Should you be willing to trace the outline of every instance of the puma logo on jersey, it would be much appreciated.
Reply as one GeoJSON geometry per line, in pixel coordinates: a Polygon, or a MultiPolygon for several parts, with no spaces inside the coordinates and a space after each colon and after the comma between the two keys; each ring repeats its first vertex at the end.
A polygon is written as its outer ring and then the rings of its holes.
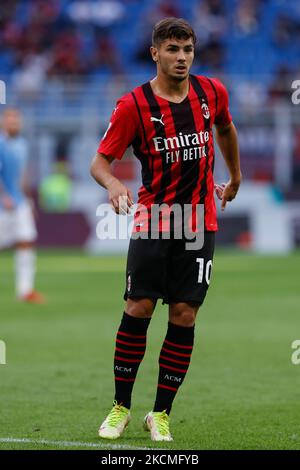
{"type": "Polygon", "coordinates": [[[155,122],[153,121],[160,122],[164,127],[163,117],[165,116],[163,115],[162,114],[160,119],[159,119],[151,116],[150,119],[151,122],[155,122]]]}

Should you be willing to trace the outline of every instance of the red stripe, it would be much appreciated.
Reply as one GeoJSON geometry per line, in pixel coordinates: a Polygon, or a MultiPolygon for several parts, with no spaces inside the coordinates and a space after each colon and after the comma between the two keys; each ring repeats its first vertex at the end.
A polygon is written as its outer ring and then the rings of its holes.
{"type": "Polygon", "coordinates": [[[159,386],[157,387],[166,389],[171,390],[177,392],[177,389],[173,387],[168,386],[160,384],[157,385],[159,386]]]}
{"type": "Polygon", "coordinates": [[[191,356],[191,354],[188,354],[178,353],[163,347],[162,350],[169,353],[179,356],[183,357],[187,357],[190,358],[191,356]]]}
{"type": "MultiPolygon", "coordinates": [[[[208,150],[208,156],[207,156],[209,164],[208,169],[206,180],[206,184],[207,192],[204,203],[205,207],[205,227],[209,230],[217,230],[216,209],[214,194],[214,182],[212,170],[213,163],[214,157],[214,149],[212,129],[210,131],[210,140],[207,146],[208,150]]],[[[211,113],[210,122],[213,123],[215,118],[216,113],[216,109],[215,94],[213,89],[207,77],[200,77],[199,80],[203,89],[206,94],[208,101],[208,105],[211,113]]]]}
{"type": "MultiPolygon", "coordinates": [[[[153,191],[152,196],[150,201],[150,195],[146,195],[147,199],[149,200],[149,204],[145,204],[149,210],[150,209],[155,200],[155,196],[160,188],[162,173],[162,160],[159,155],[155,148],[153,138],[149,138],[150,135],[156,136],[155,126],[155,122],[151,122],[152,111],[151,113],[151,107],[147,97],[145,94],[145,90],[142,86],[137,89],[136,95],[140,106],[142,110],[142,117],[144,124],[145,128],[146,136],[150,149],[151,155],[146,157],[152,159],[153,171],[153,176],[152,180],[151,187],[153,191]]],[[[144,203],[144,201],[139,198],[139,202],[144,203]]],[[[159,108],[159,103],[157,103],[157,107],[159,108]]],[[[159,113],[160,112],[162,114],[160,109],[159,113]]]]}
{"type": "Polygon", "coordinates": [[[146,346],[146,343],[133,343],[122,341],[118,339],[116,339],[117,342],[125,345],[132,346],[142,347],[146,346]]]}
{"type": "Polygon", "coordinates": [[[118,331],[118,335],[127,336],[125,337],[140,338],[144,339],[147,337],[145,336],[138,335],[132,334],[128,334],[121,331],[118,331]]]}
{"type": "MultiPolygon", "coordinates": [[[[172,205],[176,196],[176,192],[178,184],[180,180],[181,170],[181,159],[180,159],[172,164],[170,169],[171,173],[171,181],[166,192],[165,197],[163,202],[172,205]]],[[[176,136],[176,131],[174,119],[172,113],[170,104],[168,104],[168,112],[171,118],[168,123],[166,131],[166,138],[172,136],[176,136]]]]}
{"type": "Polygon", "coordinates": [[[159,363],[161,367],[172,370],[173,371],[184,373],[188,372],[187,371],[187,368],[186,370],[180,369],[174,367],[168,366],[164,364],[162,364],[161,362],[159,363]]]}
{"type": "Polygon", "coordinates": [[[186,346],[174,343],[167,340],[165,340],[165,344],[166,343],[169,345],[174,346],[180,348],[188,349],[192,349],[194,347],[192,346],[186,346]]]}
{"type": "Polygon", "coordinates": [[[156,152],[153,139],[148,139],[149,134],[155,136],[155,123],[151,121],[151,110],[148,101],[145,96],[143,87],[139,86],[134,91],[141,113],[146,136],[141,131],[142,142],[139,148],[144,158],[152,160],[150,167],[152,166],[151,171],[153,170],[153,175],[151,183],[152,193],[149,193],[144,186],[140,187],[138,198],[138,204],[144,204],[147,208],[149,210],[154,202],[155,195],[159,189],[161,176],[161,159],[152,156],[156,156],[156,152]],[[144,141],[146,137],[147,143],[144,141]],[[148,154],[150,149],[150,155],[148,154]]]}
{"type": "Polygon", "coordinates": [[[130,351],[124,350],[120,348],[115,347],[117,348],[115,348],[116,350],[117,351],[128,354],[139,355],[144,355],[144,352],[130,351]]]}
{"type": "MultiPolygon", "coordinates": [[[[200,158],[198,166],[199,170],[198,180],[196,185],[192,193],[191,201],[192,203],[192,216],[189,222],[191,231],[198,231],[200,222],[197,218],[196,208],[196,204],[199,204],[200,200],[201,183],[203,178],[206,162],[206,158],[200,158]]],[[[198,133],[205,130],[205,122],[200,103],[198,93],[192,85],[192,80],[191,82],[191,97],[190,102],[196,128],[196,130],[198,133]]]]}
{"type": "Polygon", "coordinates": [[[163,359],[171,362],[185,365],[189,365],[189,362],[186,362],[173,359],[160,355],[160,359],[163,359]]]}
{"type": "Polygon", "coordinates": [[[115,355],[115,359],[123,362],[139,363],[140,363],[142,359],[127,359],[116,356],[115,355]]]}
{"type": "Polygon", "coordinates": [[[135,380],[135,378],[131,379],[128,379],[119,377],[115,377],[115,380],[127,382],[134,382],[135,380]]]}

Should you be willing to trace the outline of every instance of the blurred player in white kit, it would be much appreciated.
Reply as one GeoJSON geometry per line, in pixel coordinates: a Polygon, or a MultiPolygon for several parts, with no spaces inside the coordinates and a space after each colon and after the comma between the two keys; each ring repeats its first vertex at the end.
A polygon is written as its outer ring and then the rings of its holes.
{"type": "Polygon", "coordinates": [[[33,212],[33,204],[29,197],[29,188],[26,173],[28,156],[27,141],[21,136],[22,120],[20,110],[13,108],[7,108],[4,112],[1,119],[0,148],[0,249],[11,247],[15,247],[15,276],[16,296],[18,300],[33,303],[44,303],[44,297],[34,289],[34,285],[36,265],[35,243],[37,234],[33,212]]]}

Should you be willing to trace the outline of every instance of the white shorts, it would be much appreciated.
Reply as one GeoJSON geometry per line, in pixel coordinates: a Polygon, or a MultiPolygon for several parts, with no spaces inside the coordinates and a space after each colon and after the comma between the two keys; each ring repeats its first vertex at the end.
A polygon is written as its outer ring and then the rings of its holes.
{"type": "Polygon", "coordinates": [[[11,210],[5,210],[0,208],[0,248],[5,248],[13,245],[19,242],[34,242],[37,237],[37,233],[34,218],[30,205],[26,200],[15,209],[11,210]]]}

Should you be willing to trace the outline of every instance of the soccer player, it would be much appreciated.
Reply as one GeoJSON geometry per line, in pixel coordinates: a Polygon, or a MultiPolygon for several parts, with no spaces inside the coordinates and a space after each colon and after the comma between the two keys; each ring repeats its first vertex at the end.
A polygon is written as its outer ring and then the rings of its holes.
{"type": "MultiPolygon", "coordinates": [[[[197,313],[204,300],[209,284],[213,257],[215,233],[217,227],[214,188],[224,210],[227,202],[235,199],[241,180],[237,134],[228,107],[228,94],[222,83],[217,79],[193,75],[189,73],[194,58],[195,32],[185,20],[176,18],[167,18],[156,24],[153,31],[151,55],[157,66],[157,76],[119,99],[112,115],[111,120],[92,163],[91,173],[95,180],[108,191],[109,199],[116,212],[129,211],[133,203],[131,191],[112,175],[109,164],[115,159],[121,159],[127,147],[131,145],[142,166],[142,185],[139,191],[138,207],[143,206],[149,210],[148,218],[137,216],[129,246],[126,275],[127,283],[125,294],[126,306],[117,335],[114,360],[115,396],[113,407],[99,429],[99,437],[113,439],[120,437],[130,420],[131,395],[139,366],[145,354],[147,330],[158,298],[169,304],[169,321],[166,335],[159,357],[159,372],[156,397],[153,409],[144,417],[144,426],[151,434],[151,439],[155,441],[172,441],[169,426],[169,416],[174,398],[187,373],[193,349],[195,321],[197,313]],[[192,250],[186,248],[186,238],[133,237],[134,233],[148,231],[152,221],[152,206],[163,205],[167,206],[178,205],[204,206],[204,243],[202,247],[192,250]],[[213,125],[215,126],[216,138],[228,168],[230,178],[227,184],[214,185],[213,174],[214,160],[213,125]]],[[[197,223],[192,215],[193,233],[197,223]]],[[[157,231],[164,232],[160,223],[157,231]]]]}
{"type": "Polygon", "coordinates": [[[15,263],[16,295],[19,301],[34,303],[43,303],[45,299],[41,294],[34,290],[35,266],[35,254],[34,245],[37,235],[31,202],[25,195],[29,195],[29,188],[27,182],[26,172],[27,156],[27,144],[24,138],[20,135],[22,124],[21,114],[18,109],[8,108],[4,112],[2,118],[2,132],[0,135],[0,249],[11,246],[15,246],[15,263]]]}

